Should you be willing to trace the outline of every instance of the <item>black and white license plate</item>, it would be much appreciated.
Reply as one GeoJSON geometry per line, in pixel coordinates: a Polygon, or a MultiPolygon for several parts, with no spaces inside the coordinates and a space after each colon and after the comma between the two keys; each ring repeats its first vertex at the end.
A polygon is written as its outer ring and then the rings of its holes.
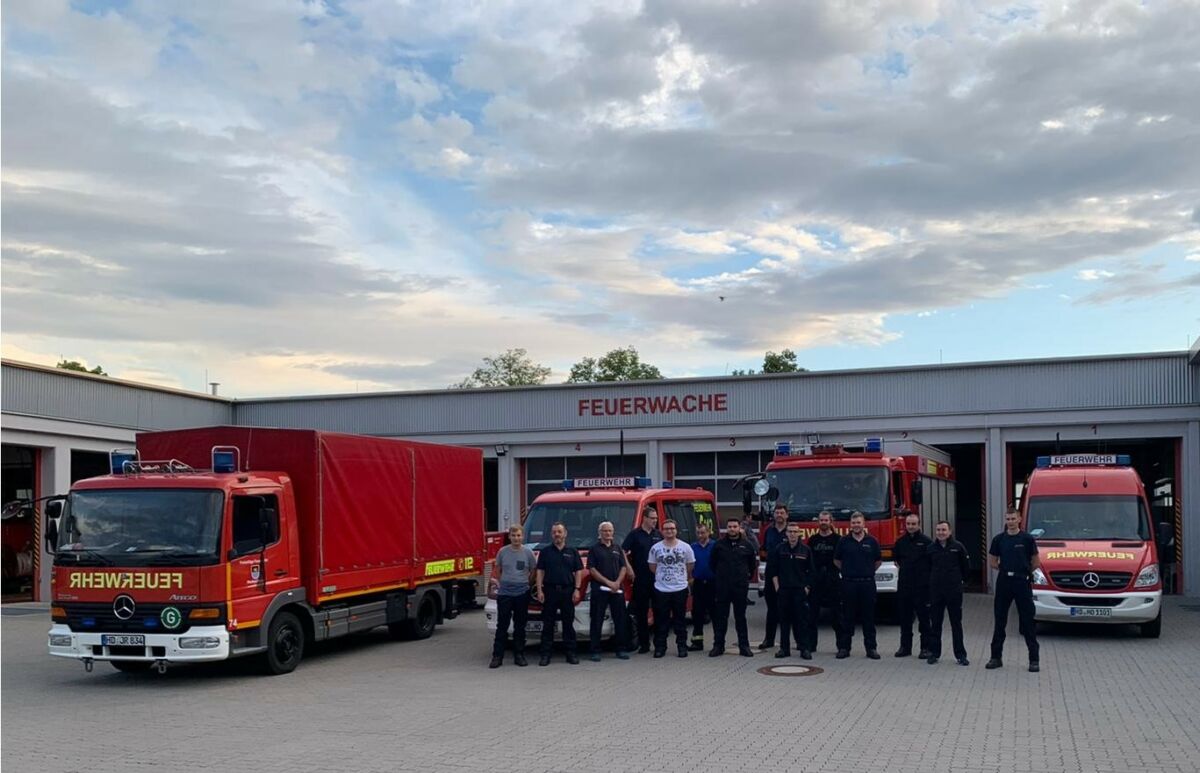
{"type": "Polygon", "coordinates": [[[145,647],[145,635],[116,634],[107,634],[102,636],[102,645],[107,646],[136,647],[145,647]]]}
{"type": "Polygon", "coordinates": [[[1072,617],[1112,617],[1112,608],[1107,608],[1072,607],[1070,613],[1072,617]]]}
{"type": "Polygon", "coordinates": [[[526,632],[531,633],[540,633],[543,628],[543,621],[527,621],[526,626],[526,632]]]}

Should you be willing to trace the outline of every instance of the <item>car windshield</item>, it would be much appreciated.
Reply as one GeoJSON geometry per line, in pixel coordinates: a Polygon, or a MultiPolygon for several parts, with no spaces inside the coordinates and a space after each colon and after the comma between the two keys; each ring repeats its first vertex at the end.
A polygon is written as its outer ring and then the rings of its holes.
{"type": "Polygon", "coordinates": [[[106,559],[111,563],[137,563],[139,559],[168,554],[179,559],[194,558],[216,559],[219,549],[224,493],[216,490],[166,489],[120,489],[116,490],[88,490],[72,492],[59,529],[58,553],[64,557],[73,555],[77,562],[89,557],[106,559]]]}
{"type": "Polygon", "coordinates": [[[560,521],[567,529],[567,546],[586,549],[598,539],[598,526],[606,520],[614,524],[614,540],[619,544],[633,528],[637,506],[635,502],[625,501],[589,501],[540,503],[531,508],[525,522],[525,542],[533,549],[551,542],[551,526],[560,521]]]}
{"type": "Polygon", "coordinates": [[[1124,540],[1143,541],[1150,538],[1150,529],[1142,499],[1136,496],[1034,496],[1029,499],[1027,514],[1027,531],[1034,537],[1040,539],[1100,540],[1124,540]]]}
{"type": "Polygon", "coordinates": [[[813,521],[822,510],[829,510],[836,520],[846,520],[855,511],[862,512],[867,519],[879,520],[889,517],[888,470],[882,467],[805,467],[768,471],[766,481],[780,492],[778,502],[787,505],[790,515],[813,521]]]}

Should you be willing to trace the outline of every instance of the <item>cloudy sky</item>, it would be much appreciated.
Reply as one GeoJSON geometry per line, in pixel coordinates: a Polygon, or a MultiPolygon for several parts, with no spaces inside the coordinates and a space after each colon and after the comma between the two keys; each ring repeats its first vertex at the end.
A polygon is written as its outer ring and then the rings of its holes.
{"type": "Polygon", "coordinates": [[[101,365],[113,375],[202,390],[206,376],[235,396],[441,387],[465,377],[483,356],[522,346],[562,380],[573,361],[631,343],[672,377],[759,366],[763,350],[790,347],[813,369],[1183,349],[1200,333],[1200,17],[1195,2],[1024,3],[826,0],[435,3],[382,0],[213,2],[6,0],[3,5],[2,134],[3,354],[51,364],[61,356],[101,365]]]}

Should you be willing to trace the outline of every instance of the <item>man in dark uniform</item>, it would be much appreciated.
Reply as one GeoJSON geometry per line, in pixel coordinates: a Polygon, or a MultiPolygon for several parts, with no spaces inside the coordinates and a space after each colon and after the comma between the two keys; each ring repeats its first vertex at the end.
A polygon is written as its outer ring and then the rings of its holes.
{"type": "MultiPolygon", "coordinates": [[[[641,524],[629,533],[623,542],[622,548],[626,553],[633,571],[632,601],[634,622],[636,623],[638,652],[644,654],[649,653],[651,633],[649,626],[649,612],[653,599],[654,576],[649,568],[647,559],[652,545],[663,538],[657,528],[658,513],[651,505],[643,510],[641,524]]],[[[633,650],[632,637],[628,649],[633,650]]]]}
{"type": "MultiPolygon", "coordinates": [[[[760,545],[765,556],[769,557],[774,549],[785,540],[788,517],[788,509],[786,504],[781,502],[776,504],[773,513],[774,522],[764,529],[764,535],[760,541],[760,545]]],[[[767,607],[766,622],[766,629],[764,639],[758,646],[758,650],[764,650],[774,646],[776,631],[778,624],[777,594],[768,567],[764,583],[764,596],[767,607]]]]}
{"type": "Polygon", "coordinates": [[[917,617],[920,642],[919,658],[929,657],[929,596],[930,568],[928,550],[932,540],[920,530],[920,518],[915,514],[908,514],[905,521],[906,533],[897,540],[894,547],[894,559],[899,571],[897,599],[897,610],[901,632],[900,645],[894,656],[899,657],[911,657],[913,640],[913,616],[917,617]]]}
{"type": "Polygon", "coordinates": [[[811,552],[800,538],[800,524],[794,522],[787,524],[786,539],[775,547],[768,557],[769,574],[777,592],[781,646],[775,654],[776,658],[790,657],[790,639],[794,638],[799,643],[800,657],[807,660],[813,657],[806,647],[810,637],[809,631],[808,596],[811,585],[811,552]]]}
{"type": "Polygon", "coordinates": [[[714,578],[710,565],[711,554],[715,544],[710,538],[711,533],[707,524],[700,522],[697,526],[697,541],[691,545],[695,559],[692,589],[692,636],[689,650],[701,652],[704,648],[703,628],[711,616],[715,600],[715,591],[714,578]]]}
{"type": "Polygon", "coordinates": [[[941,654],[943,614],[948,614],[952,632],[953,651],[958,665],[969,666],[964,642],[962,620],[963,583],[969,572],[968,554],[964,546],[952,538],[949,522],[944,520],[938,522],[935,528],[935,541],[927,548],[930,564],[930,622],[929,653],[926,662],[931,665],[936,664],[941,654]]]}
{"type": "Polygon", "coordinates": [[[877,648],[875,618],[876,587],[875,572],[881,564],[881,549],[878,541],[865,531],[865,516],[860,512],[853,512],[850,521],[850,534],[839,540],[834,555],[834,561],[842,576],[841,589],[843,612],[843,641],[835,657],[842,659],[848,657],[856,624],[861,624],[867,657],[876,660],[880,658],[877,648]]]}
{"type": "Polygon", "coordinates": [[[624,584],[629,574],[628,561],[622,549],[614,541],[614,525],[606,520],[598,526],[598,541],[589,548],[588,559],[588,573],[591,579],[590,596],[590,660],[600,661],[601,635],[605,613],[610,613],[613,621],[616,658],[628,659],[627,647],[628,635],[626,629],[628,622],[624,594],[624,584]]]}
{"type": "Polygon", "coordinates": [[[1020,528],[1020,514],[1010,507],[1005,515],[1005,531],[995,536],[989,550],[989,566],[997,572],[994,604],[994,630],[991,646],[991,657],[985,667],[991,669],[1002,667],[1002,655],[1009,609],[1015,601],[1019,618],[1019,630],[1025,640],[1029,655],[1029,672],[1040,671],[1039,647],[1036,637],[1035,612],[1031,583],[1031,573],[1041,565],[1035,538],[1020,528]]]}
{"type": "Polygon", "coordinates": [[[807,649],[811,652],[816,650],[820,612],[824,606],[832,611],[833,627],[837,649],[849,649],[842,632],[842,611],[840,597],[840,574],[834,563],[834,553],[840,537],[832,528],[832,514],[828,511],[821,511],[818,516],[818,531],[809,537],[807,543],[812,552],[813,570],[812,590],[809,597],[810,611],[809,641],[807,649]]]}
{"type": "Polygon", "coordinates": [[[714,645],[709,653],[709,657],[718,657],[724,654],[730,607],[732,606],[738,642],[739,656],[752,657],[746,618],[747,596],[750,580],[758,564],[757,548],[743,533],[740,520],[731,516],[726,522],[726,533],[713,547],[710,563],[715,585],[715,601],[712,621],[714,636],[714,645]]]}
{"type": "Polygon", "coordinates": [[[550,663],[556,624],[561,622],[567,662],[573,665],[580,663],[576,654],[576,634],[574,628],[574,607],[581,599],[580,585],[584,577],[584,569],[580,555],[576,549],[565,545],[567,530],[563,523],[555,523],[551,529],[552,543],[540,551],[536,566],[536,590],[535,597],[543,607],[539,666],[546,666],[550,663]]]}

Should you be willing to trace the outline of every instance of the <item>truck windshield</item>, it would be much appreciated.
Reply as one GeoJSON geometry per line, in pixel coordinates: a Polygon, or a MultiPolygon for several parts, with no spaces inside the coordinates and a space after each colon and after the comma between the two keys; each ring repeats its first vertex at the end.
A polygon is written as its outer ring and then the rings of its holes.
{"type": "Polygon", "coordinates": [[[563,523],[567,530],[566,545],[577,548],[587,548],[598,540],[598,526],[607,520],[614,524],[614,540],[619,545],[633,528],[637,505],[631,501],[609,502],[590,500],[571,502],[558,502],[535,504],[531,509],[525,521],[525,543],[534,549],[552,542],[551,527],[558,522],[563,523]]]}
{"type": "Polygon", "coordinates": [[[885,467],[806,467],[774,470],[767,472],[767,481],[780,492],[778,501],[787,505],[790,515],[805,520],[816,520],[820,511],[829,509],[835,520],[846,520],[855,511],[862,512],[868,520],[881,520],[889,517],[888,472],[885,467]]]}
{"type": "Polygon", "coordinates": [[[1027,515],[1027,531],[1034,537],[1040,539],[1097,540],[1127,540],[1144,541],[1150,538],[1150,528],[1142,498],[1135,496],[1034,496],[1029,499],[1027,515]]]}
{"type": "Polygon", "coordinates": [[[222,521],[223,492],[215,490],[167,489],[120,489],[116,490],[89,490],[72,492],[59,529],[58,557],[73,563],[96,562],[124,565],[150,563],[157,557],[169,556],[174,560],[217,560],[222,521]]]}

